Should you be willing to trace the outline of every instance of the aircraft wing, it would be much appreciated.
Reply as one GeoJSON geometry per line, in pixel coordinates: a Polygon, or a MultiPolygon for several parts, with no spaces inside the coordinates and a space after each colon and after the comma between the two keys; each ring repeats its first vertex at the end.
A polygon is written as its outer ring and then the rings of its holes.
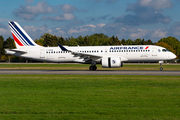
{"type": "MultiPolygon", "coordinates": [[[[92,61],[92,58],[99,59],[99,58],[103,58],[105,56],[101,55],[97,55],[85,53],[75,52],[67,49],[63,46],[59,44],[58,45],[61,49],[63,51],[67,51],[72,53],[73,55],[78,56],[83,59],[83,57],[85,61],[92,61]]],[[[128,61],[128,59],[124,57],[120,56],[118,57],[121,57],[121,61],[128,61]]]]}
{"type": "Polygon", "coordinates": [[[58,45],[61,49],[62,51],[66,51],[70,52],[74,55],[76,55],[81,57],[85,56],[83,57],[89,57],[87,56],[92,57],[102,58],[103,56],[96,55],[84,53],[76,52],[74,52],[65,48],[65,47],[59,44],[58,45]]]}

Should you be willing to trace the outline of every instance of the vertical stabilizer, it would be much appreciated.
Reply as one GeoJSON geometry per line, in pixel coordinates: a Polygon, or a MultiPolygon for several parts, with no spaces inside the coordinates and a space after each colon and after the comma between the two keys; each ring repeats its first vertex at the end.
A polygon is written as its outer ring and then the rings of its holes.
{"type": "Polygon", "coordinates": [[[26,47],[41,47],[35,43],[31,38],[23,29],[17,22],[11,21],[9,22],[9,26],[11,30],[11,32],[13,37],[17,48],[26,47]]]}

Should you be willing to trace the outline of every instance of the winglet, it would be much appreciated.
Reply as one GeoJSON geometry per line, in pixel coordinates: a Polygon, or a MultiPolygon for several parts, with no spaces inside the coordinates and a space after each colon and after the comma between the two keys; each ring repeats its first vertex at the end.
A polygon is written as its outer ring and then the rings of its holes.
{"type": "Polygon", "coordinates": [[[63,51],[69,51],[67,49],[60,44],[58,42],[58,45],[61,49],[63,51]]]}

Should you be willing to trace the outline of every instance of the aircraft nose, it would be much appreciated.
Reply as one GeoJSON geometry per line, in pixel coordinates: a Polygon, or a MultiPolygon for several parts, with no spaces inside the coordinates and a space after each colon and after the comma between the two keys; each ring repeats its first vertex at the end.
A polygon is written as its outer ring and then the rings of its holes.
{"type": "Polygon", "coordinates": [[[176,57],[176,56],[173,52],[170,57],[173,59],[177,58],[176,57]]]}

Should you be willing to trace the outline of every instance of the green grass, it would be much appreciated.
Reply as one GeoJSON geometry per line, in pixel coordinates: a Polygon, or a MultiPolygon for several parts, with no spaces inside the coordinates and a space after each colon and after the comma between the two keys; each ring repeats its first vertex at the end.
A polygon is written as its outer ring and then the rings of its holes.
{"type": "MultiPolygon", "coordinates": [[[[0,69],[28,69],[45,70],[89,70],[89,68],[90,64],[0,64],[0,69]]],[[[159,70],[160,66],[159,64],[124,64],[124,66],[119,68],[102,68],[102,66],[98,64],[97,67],[98,67],[97,70],[159,70]]],[[[180,64],[163,64],[162,66],[164,70],[167,70],[180,71],[180,64]]]]}
{"type": "Polygon", "coordinates": [[[138,76],[98,75],[100,76],[92,75],[80,75],[82,76],[74,75],[0,75],[0,120],[7,119],[24,119],[28,120],[35,119],[101,119],[110,119],[108,120],[118,119],[116,120],[125,119],[145,119],[149,120],[180,119],[180,76],[138,76]]]}

